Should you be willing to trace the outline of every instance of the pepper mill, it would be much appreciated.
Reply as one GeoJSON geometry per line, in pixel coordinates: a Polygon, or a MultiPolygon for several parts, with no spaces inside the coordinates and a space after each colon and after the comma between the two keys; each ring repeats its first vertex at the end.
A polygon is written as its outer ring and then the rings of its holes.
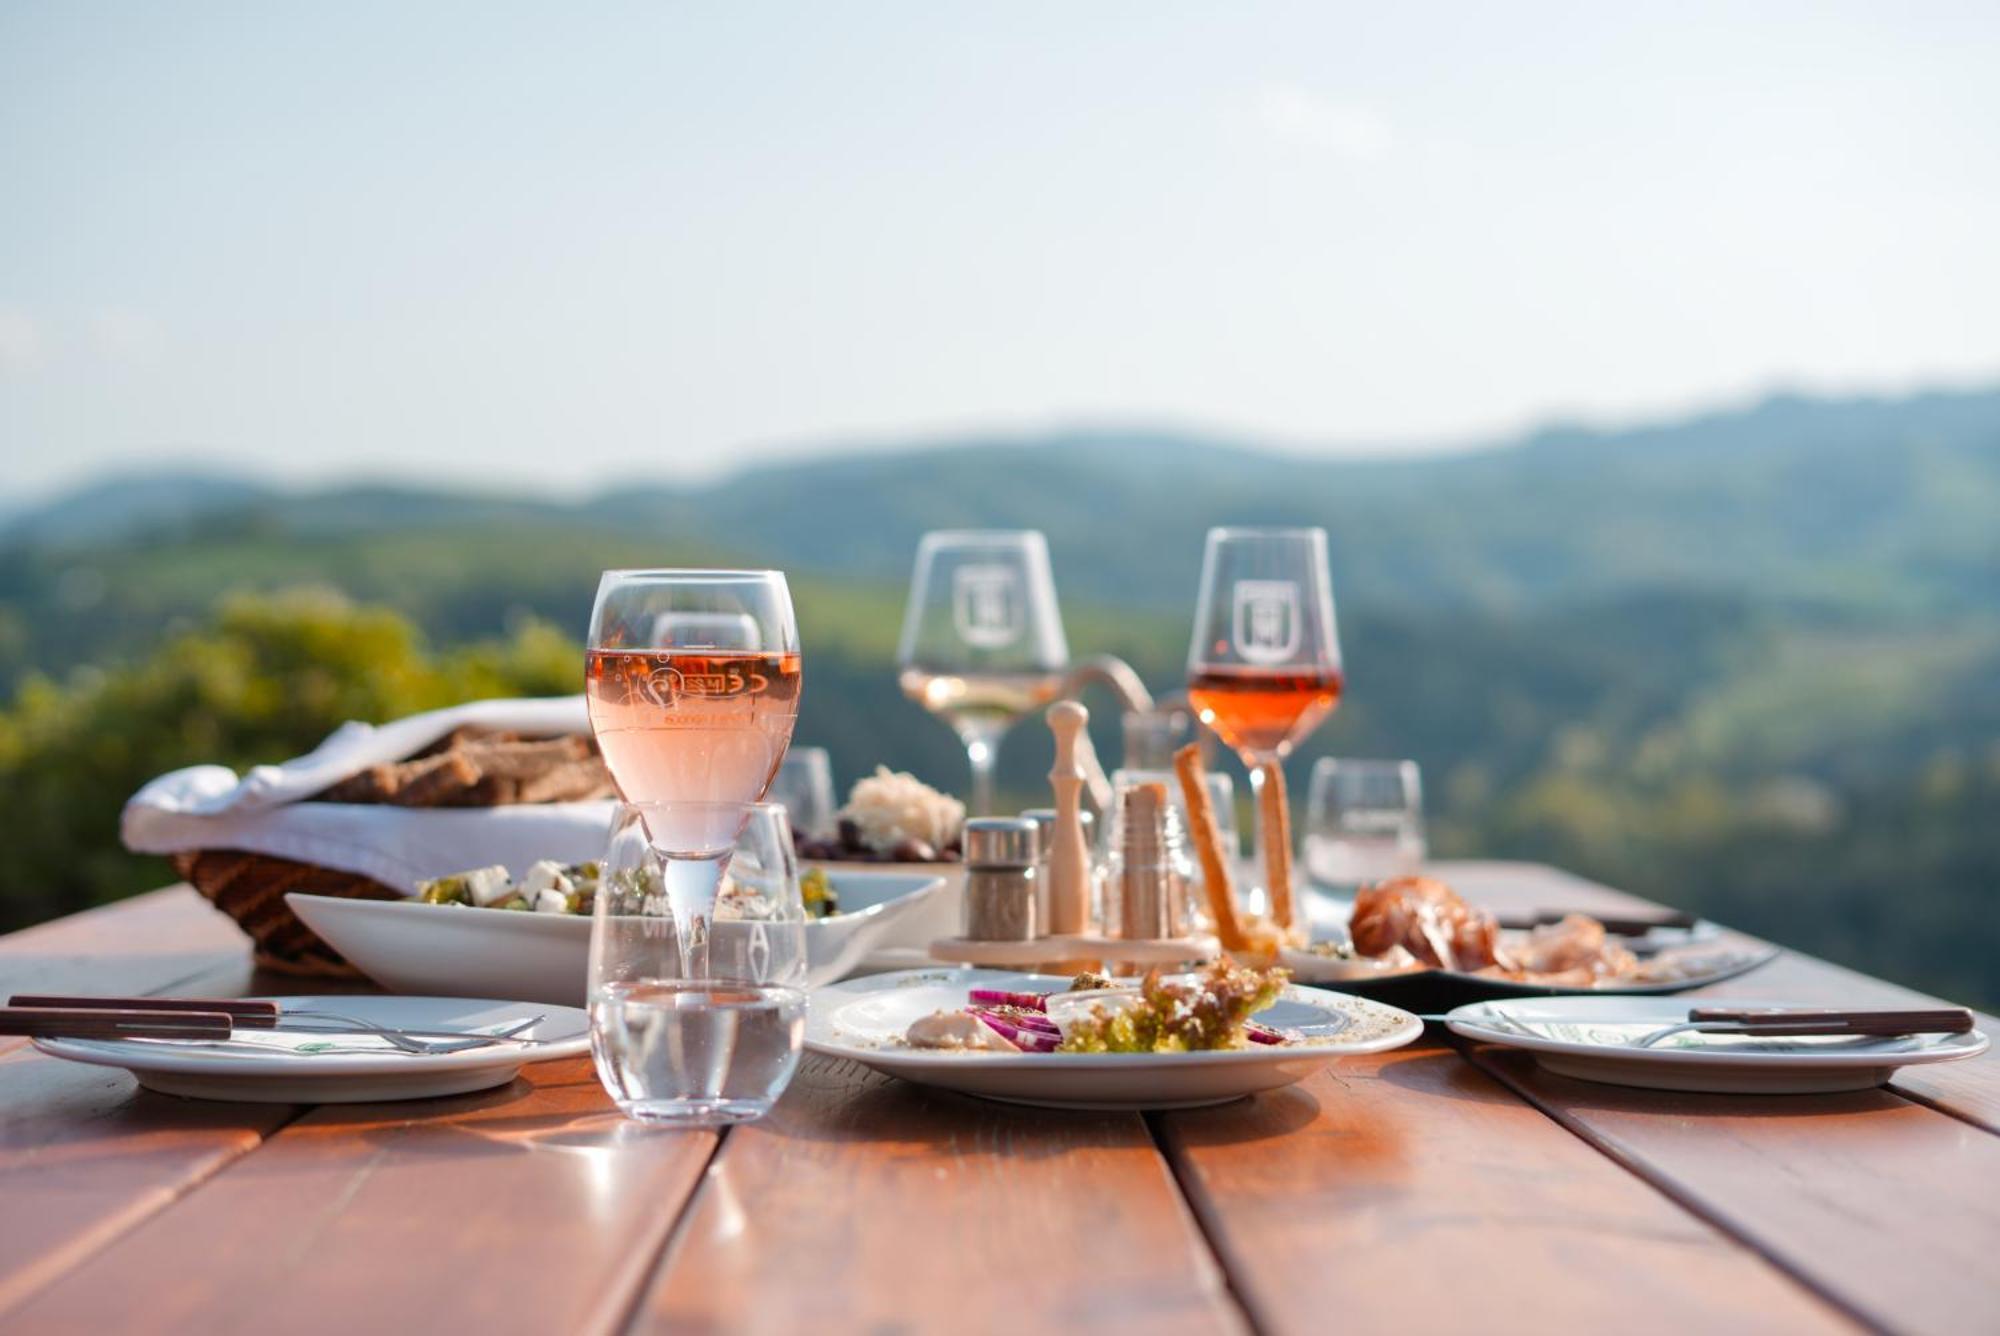
{"type": "Polygon", "coordinates": [[[1089,856],[1083,832],[1081,794],[1086,778],[1078,755],[1079,739],[1088,721],[1088,710],[1075,701],[1062,701],[1051,706],[1045,715],[1055,741],[1055,761],[1049,776],[1057,804],[1048,857],[1049,913],[1047,931],[1053,934],[1081,934],[1088,930],[1089,856]]]}

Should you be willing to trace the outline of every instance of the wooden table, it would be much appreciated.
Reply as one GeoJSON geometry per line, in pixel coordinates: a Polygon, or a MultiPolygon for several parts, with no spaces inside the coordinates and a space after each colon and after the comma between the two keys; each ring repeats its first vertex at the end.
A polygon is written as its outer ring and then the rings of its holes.
{"type": "MultiPolygon", "coordinates": [[[[810,1056],[771,1119],[721,1134],[645,1130],[617,1118],[585,1060],[540,1064],[504,1090],[432,1102],[308,1107],[210,1104],[146,1094],[122,1073],[64,1063],[0,1038],[0,1331],[31,1332],[717,1331],[1537,1331],[2000,1331],[2000,1056],[1914,1071],[1883,1090],[1832,1096],[1738,1098],[1629,1091],[1549,1077],[1508,1052],[1429,1045],[1342,1063],[1293,1089],[1210,1110],[1146,1115],[1028,1111],[927,1090],[810,1056]]],[[[0,939],[0,985],[8,990],[216,994],[311,989],[251,974],[242,937],[191,890],[178,886],[0,939]]],[[[1631,909],[1643,902],[1544,867],[1483,862],[1442,869],[1473,898],[1496,906],[1631,909]]],[[[1911,992],[1803,957],[1790,956],[1724,988],[1729,995],[1814,1002],[1911,1003],[1911,992]]]]}

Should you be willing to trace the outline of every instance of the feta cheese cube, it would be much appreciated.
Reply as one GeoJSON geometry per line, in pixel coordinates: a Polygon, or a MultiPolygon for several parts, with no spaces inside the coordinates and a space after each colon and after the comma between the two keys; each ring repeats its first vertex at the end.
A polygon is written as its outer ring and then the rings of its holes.
{"type": "Polygon", "coordinates": [[[505,866],[494,865],[461,874],[475,906],[486,907],[506,898],[515,891],[511,878],[505,866]]]}
{"type": "Polygon", "coordinates": [[[523,876],[519,885],[520,891],[538,904],[542,892],[554,890],[566,898],[575,887],[561,865],[550,860],[542,860],[533,864],[523,876]]]}

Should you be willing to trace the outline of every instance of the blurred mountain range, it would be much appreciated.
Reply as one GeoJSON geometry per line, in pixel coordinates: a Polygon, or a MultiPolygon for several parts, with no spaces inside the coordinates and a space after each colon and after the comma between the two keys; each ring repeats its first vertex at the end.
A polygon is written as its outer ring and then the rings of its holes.
{"type": "Polygon", "coordinates": [[[296,493],[208,472],[113,478],[0,521],[0,548],[62,550],[219,533],[279,533],[310,538],[422,527],[568,529],[647,535],[790,569],[877,582],[904,579],[917,536],[931,527],[1039,527],[1048,534],[1064,591],[1171,611],[1191,600],[1204,529],[1223,522],[1322,524],[1329,530],[1338,593],[1382,605],[1503,610],[1641,588],[1734,591],[1875,610],[1934,611],[1988,607],[2000,582],[2000,389],[1883,399],[1771,397],[1753,407],[1624,431],[1554,429],[1483,450],[1397,459],[1320,459],[1221,440],[1135,430],[964,441],[755,468],[697,488],[637,484],[575,503],[394,486],[345,486],[296,493]]]}

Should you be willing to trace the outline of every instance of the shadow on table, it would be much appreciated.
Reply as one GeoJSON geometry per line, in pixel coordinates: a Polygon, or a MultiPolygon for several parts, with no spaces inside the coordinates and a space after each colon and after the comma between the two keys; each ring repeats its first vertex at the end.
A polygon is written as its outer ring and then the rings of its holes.
{"type": "Polygon", "coordinates": [[[1717,1093],[1658,1090],[1577,1079],[1545,1071],[1527,1054],[1492,1045],[1477,1047],[1478,1065],[1498,1081],[1535,1103],[1573,1115],[1656,1115],[1664,1119],[1729,1118],[1852,1118],[1858,1115],[1909,1118],[1913,1103],[1885,1086],[1856,1091],[1809,1094],[1717,1093]]]}

